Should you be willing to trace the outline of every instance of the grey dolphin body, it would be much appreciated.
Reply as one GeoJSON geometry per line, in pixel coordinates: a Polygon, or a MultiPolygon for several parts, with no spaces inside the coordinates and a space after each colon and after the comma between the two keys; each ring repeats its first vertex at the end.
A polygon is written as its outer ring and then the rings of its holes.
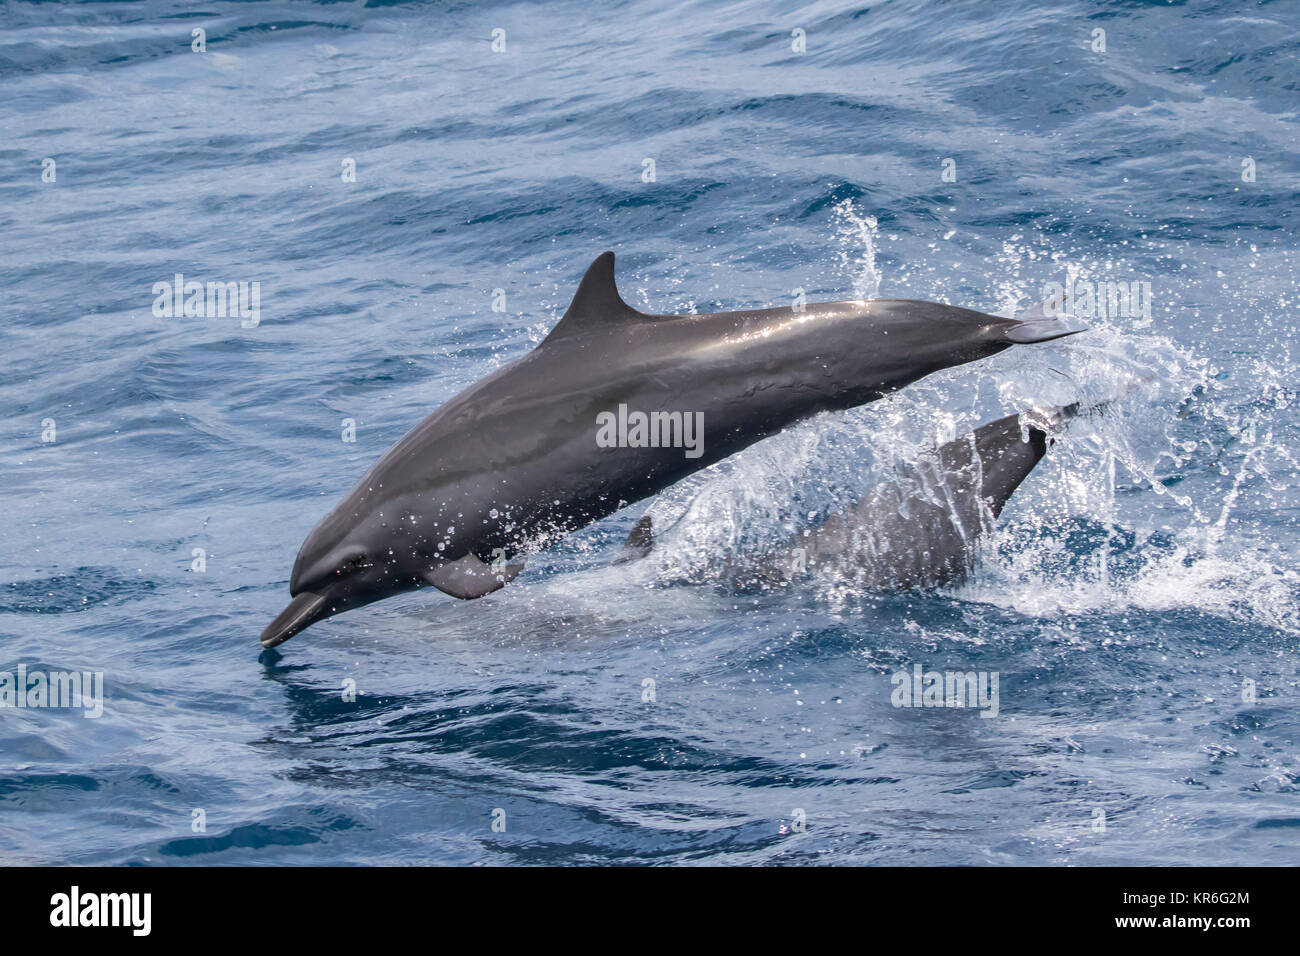
{"type": "MultiPolygon", "coordinates": [[[[959,581],[972,569],[979,540],[993,528],[1007,501],[1043,457],[1052,440],[1046,430],[1060,427],[1079,412],[1075,405],[1012,415],[992,421],[916,460],[901,463],[878,486],[851,507],[833,514],[821,525],[797,535],[776,550],[755,559],[733,559],[722,577],[740,589],[789,585],[825,570],[874,591],[937,587],[959,581]]],[[[634,528],[627,541],[628,557],[643,555],[652,548],[652,526],[647,515],[634,528]]]]}
{"type": "Polygon", "coordinates": [[[902,300],[866,300],[700,315],[648,315],[629,307],[615,290],[613,254],[606,252],[590,266],[562,320],[536,349],[450,399],[391,448],[309,535],[298,554],[289,583],[293,601],[262,633],[263,646],[276,646],[319,619],[428,584],[459,598],[480,597],[511,580],[522,566],[504,562],[545,540],[606,516],[813,414],[865,404],[935,371],[995,354],[1017,343],[1046,341],[1076,332],[1045,311],[1014,320],[941,304],[902,300]],[[621,427],[634,414],[660,415],[653,445],[643,429],[621,427]],[[602,428],[618,415],[617,444],[601,443],[602,428]],[[686,427],[702,421],[702,435],[687,443],[686,427]]]}

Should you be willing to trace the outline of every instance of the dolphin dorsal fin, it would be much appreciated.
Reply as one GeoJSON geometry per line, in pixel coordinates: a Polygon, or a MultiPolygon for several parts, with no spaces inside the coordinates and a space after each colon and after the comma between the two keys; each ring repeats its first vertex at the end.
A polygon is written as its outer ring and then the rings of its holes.
{"type": "Polygon", "coordinates": [[[653,528],[652,519],[649,514],[644,514],[636,523],[626,540],[622,553],[614,560],[614,564],[622,564],[646,556],[651,550],[653,546],[653,528]]]}
{"type": "Polygon", "coordinates": [[[614,267],[615,253],[607,251],[599,256],[591,265],[582,279],[571,303],[564,315],[542,344],[614,322],[643,318],[642,314],[623,301],[616,288],[614,267]]]}
{"type": "Polygon", "coordinates": [[[653,522],[650,514],[645,514],[637,521],[625,542],[625,546],[629,548],[647,552],[653,547],[653,522]]]}

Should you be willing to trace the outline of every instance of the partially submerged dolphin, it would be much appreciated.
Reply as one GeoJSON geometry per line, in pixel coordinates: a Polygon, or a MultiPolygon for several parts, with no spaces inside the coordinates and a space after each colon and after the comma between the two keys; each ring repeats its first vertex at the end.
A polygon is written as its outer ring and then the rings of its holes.
{"type": "Polygon", "coordinates": [[[936,371],[992,355],[1015,344],[1047,341],[1082,330],[1067,326],[1044,307],[1014,320],[936,303],[904,300],[854,300],[785,308],[681,316],[644,314],[624,303],[614,284],[614,253],[606,252],[591,264],[563,318],[536,349],[455,396],[394,445],[306,538],[292,570],[289,605],[262,633],[261,644],[271,648],[325,617],[427,585],[463,600],[489,594],[513,578],[523,566],[505,562],[548,539],[593,522],[816,413],[863,405],[936,371]]]}
{"type": "MultiPolygon", "coordinates": [[[[760,555],[729,558],[721,578],[729,585],[741,589],[783,587],[824,572],[870,590],[933,588],[961,581],[973,568],[979,542],[993,527],[1010,497],[1039,462],[1054,439],[1050,435],[1079,413],[1078,404],[1010,415],[988,423],[913,460],[899,463],[861,500],[760,555]]],[[[645,514],[629,533],[620,562],[648,555],[654,542],[652,518],[645,514]]]]}

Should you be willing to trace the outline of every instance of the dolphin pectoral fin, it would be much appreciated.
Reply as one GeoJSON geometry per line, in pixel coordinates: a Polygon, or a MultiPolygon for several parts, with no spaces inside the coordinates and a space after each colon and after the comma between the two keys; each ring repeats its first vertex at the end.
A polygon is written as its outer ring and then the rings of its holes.
{"type": "Polygon", "coordinates": [[[424,578],[430,584],[444,593],[462,600],[474,599],[496,591],[515,578],[524,567],[523,563],[507,565],[497,571],[470,552],[459,559],[442,564],[424,574],[424,578]]]}

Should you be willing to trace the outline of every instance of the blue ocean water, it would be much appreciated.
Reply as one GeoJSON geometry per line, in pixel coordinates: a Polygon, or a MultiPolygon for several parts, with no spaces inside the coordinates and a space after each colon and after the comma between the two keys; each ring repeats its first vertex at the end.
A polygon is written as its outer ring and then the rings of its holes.
{"type": "Polygon", "coordinates": [[[213,3],[141,2],[0,6],[0,515],[0,670],[103,672],[103,716],[66,709],[0,708],[0,858],[6,862],[176,864],[442,863],[1294,864],[1300,823],[1297,307],[1299,9],[1285,2],[821,3],[213,3]],[[384,450],[447,397],[532,348],[559,317],[589,261],[612,248],[625,297],[654,312],[710,311],[872,295],[932,299],[1008,314],[1057,281],[1149,288],[1148,309],[1096,309],[1087,334],[942,373],[870,407],[809,421],[535,556],[517,582],[476,603],[422,591],[338,616],[267,652],[257,635],[286,602],[289,571],[303,536],[384,450]],[[1109,400],[1105,412],[1073,424],[1016,496],[970,581],[936,593],[874,594],[845,579],[751,594],[727,589],[719,565],[852,502],[900,457],[1032,403],[1109,400]],[[178,274],[201,281],[260,282],[259,320],[155,316],[153,286],[178,274]],[[999,712],[893,706],[894,676],[922,669],[998,674],[999,712]],[[647,506],[665,534],[647,561],[612,566],[624,535],[647,506]]]}

